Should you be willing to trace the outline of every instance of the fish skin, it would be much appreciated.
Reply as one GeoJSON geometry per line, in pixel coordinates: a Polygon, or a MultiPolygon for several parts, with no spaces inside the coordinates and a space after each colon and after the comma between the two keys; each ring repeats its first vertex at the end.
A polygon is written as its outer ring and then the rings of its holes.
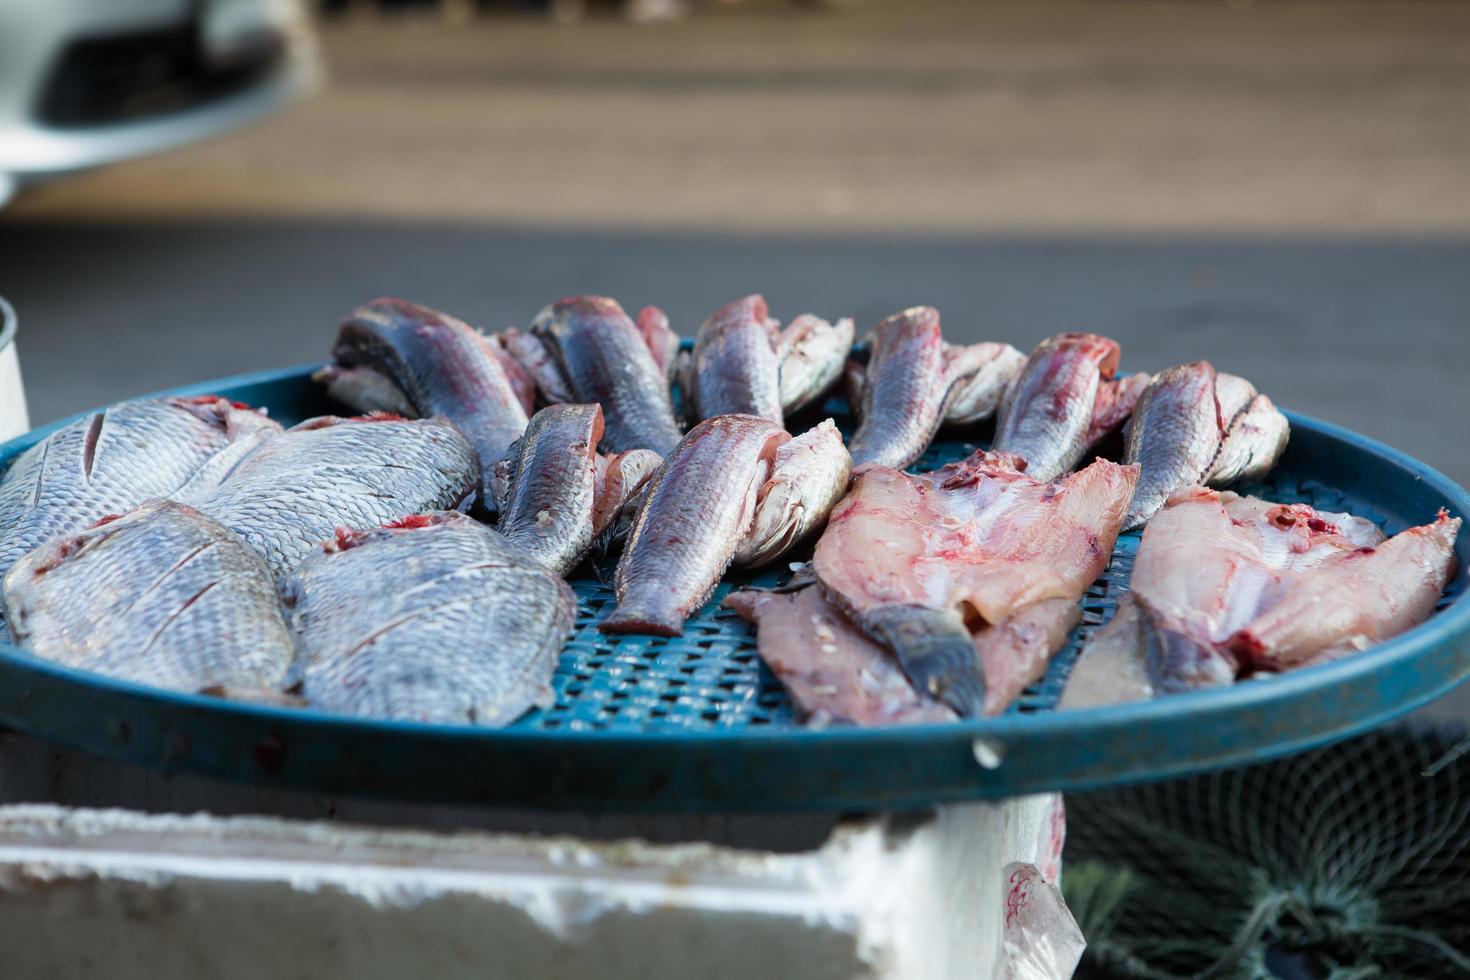
{"type": "Polygon", "coordinates": [[[966,369],[973,360],[973,372],[965,369],[966,379],[957,386],[944,419],[947,424],[966,425],[984,421],[995,415],[1007,390],[1025,364],[1026,356],[1010,344],[986,342],[955,349],[956,356],[964,359],[966,369]]]}
{"type": "Polygon", "coordinates": [[[235,532],[263,555],[275,575],[282,575],[341,527],[373,527],[403,515],[463,506],[481,487],[479,460],[472,444],[446,419],[405,420],[383,415],[348,420],[329,416],[303,422],[266,443],[244,460],[216,489],[187,501],[235,532]]]}
{"type": "Polygon", "coordinates": [[[1238,416],[1247,409],[1258,393],[1255,387],[1249,380],[1237,375],[1216,371],[1216,397],[1220,413],[1220,417],[1227,430],[1238,416]]]}
{"type": "Polygon", "coordinates": [[[499,363],[523,411],[529,417],[535,413],[538,389],[535,379],[510,351],[502,335],[498,334],[484,335],[487,344],[499,363]]]}
{"type": "Polygon", "coordinates": [[[573,403],[575,399],[553,356],[535,335],[512,328],[499,334],[501,346],[517,361],[528,376],[533,379],[542,400],[549,404],[573,403]]]}
{"type": "Polygon", "coordinates": [[[679,635],[684,620],[704,604],[733,558],[738,544],[753,520],[758,491],[767,479],[777,448],[791,437],[770,419],[736,415],[715,417],[697,424],[670,454],[649,487],[630,532],[614,578],[618,608],[598,625],[603,631],[679,635]]]}
{"type": "Polygon", "coordinates": [[[787,690],[806,725],[818,728],[833,722],[867,726],[947,722],[957,717],[950,707],[915,690],[889,651],[857,629],[817,588],[806,588],[786,594],[748,590],[729,594],[723,603],[756,626],[759,654],[787,690]]]}
{"type": "Polygon", "coordinates": [[[1110,338],[1088,333],[1062,333],[1044,340],[1029,356],[1000,407],[993,450],[1018,455],[1027,461],[1027,472],[1038,480],[1051,480],[1071,470],[1082,458],[1087,448],[1100,384],[1114,376],[1120,356],[1119,345],[1110,338]]]}
{"type": "Polygon", "coordinates": [[[846,491],[852,469],[851,458],[833,419],[828,419],[777,448],[770,475],[758,492],[754,520],[738,547],[734,559],[736,567],[757,567],[775,560],[812,535],[824,524],[832,508],[846,491]]]}
{"type": "Polygon", "coordinates": [[[1125,430],[1125,462],[1141,466],[1139,482],[1125,522],[1125,531],[1142,525],[1159,510],[1175,491],[1202,483],[1217,454],[1224,430],[1216,393],[1215,369],[1205,360],[1166,369],[1156,374],[1139,399],[1125,430]]]}
{"type": "Polygon", "coordinates": [[[942,339],[939,312],[932,307],[921,306],[905,310],[881,321],[872,332],[870,357],[863,374],[858,427],[849,446],[856,471],[873,466],[901,468],[914,462],[924,452],[941,424],[954,388],[970,376],[951,367],[955,356],[942,339]]]}
{"type": "Polygon", "coordinates": [[[667,457],[683,438],[676,422],[667,381],[635,324],[615,301],[607,297],[581,296],[562,299],[540,312],[530,328],[551,353],[577,402],[601,404],[605,414],[604,445],[609,452],[621,452],[644,447],[667,457]]]}
{"type": "Polygon", "coordinates": [[[186,505],[167,500],[153,500],[87,529],[54,537],[16,563],[4,578],[5,603],[16,638],[33,654],[58,663],[133,682],[190,693],[212,688],[267,692],[279,689],[293,658],[293,642],[276,597],[274,583],[264,562],[230,531],[186,505]]]}
{"type": "Polygon", "coordinates": [[[300,564],[280,589],[302,649],[297,669],[302,694],[312,706],[329,712],[384,719],[497,727],[510,723],[534,705],[548,703],[556,659],[573,626],[577,601],[565,582],[492,530],[458,513],[433,511],[370,530],[343,531],[300,564]]]}
{"type": "Polygon", "coordinates": [[[629,530],[644,491],[662,464],[662,457],[650,450],[638,449],[601,458],[593,517],[594,534],[610,535],[614,541],[621,541],[629,530]]]}
{"type": "Polygon", "coordinates": [[[1268,396],[1262,394],[1254,397],[1245,409],[1236,414],[1221,442],[1206,482],[1213,487],[1261,479],[1274,467],[1284,452],[1290,437],[1290,427],[1286,416],[1277,409],[1268,396]]]}
{"type": "Polygon", "coordinates": [[[599,405],[556,405],[539,411],[520,440],[498,531],[537,562],[563,576],[576,567],[592,545],[594,534],[594,509],[597,487],[598,456],[596,448],[603,431],[603,414],[599,405]]]}
{"type": "Polygon", "coordinates": [[[1428,619],[1455,570],[1454,542],[1463,521],[1442,511],[1435,522],[1401,532],[1374,548],[1349,550],[1289,584],[1279,600],[1227,640],[1225,646],[1258,668],[1285,669],[1344,645],[1360,650],[1395,636],[1428,619]]]}
{"type": "Polygon", "coordinates": [[[652,355],[656,364],[668,380],[673,380],[681,345],[679,335],[670,328],[668,316],[657,306],[648,306],[640,310],[636,320],[636,325],[652,355]]]}
{"type": "MultiPolygon", "coordinates": [[[[1101,460],[1061,481],[1049,484],[1031,479],[1017,457],[979,451],[966,460],[916,477],[882,466],[859,474],[847,496],[837,505],[815,550],[813,565],[824,592],[868,634],[891,647],[917,687],[938,696],[962,714],[982,713],[1003,694],[1025,686],[1007,676],[986,679],[976,659],[976,633],[1029,621],[1012,619],[1048,599],[1074,604],[1108,562],[1138,470],[1101,460]]],[[[1031,634],[1058,613],[1055,605],[1033,610],[1031,634]]],[[[1035,656],[1019,655],[998,662],[1034,670],[1035,656]]],[[[1006,654],[1003,634],[984,641],[999,644],[991,654],[1006,654]]]]}
{"type": "Polygon", "coordinates": [[[783,420],[777,330],[762,296],[754,294],[727,303],[708,318],[697,333],[687,377],[692,384],[684,391],[698,419],[737,414],[764,417],[782,426],[783,420]]]}
{"type": "Polygon", "coordinates": [[[855,338],[854,321],[850,318],[842,318],[833,323],[811,314],[803,314],[796,317],[780,334],[778,347],[780,400],[783,414],[788,417],[797,413],[825,396],[841,378],[855,338]]]}
{"type": "MultiPolygon", "coordinates": [[[[333,350],[334,363],[343,368],[370,368],[390,378],[416,408],[419,417],[443,416],[460,428],[479,454],[487,480],[494,464],[525,429],[529,419],[521,400],[503,366],[500,351],[490,341],[462,321],[432,309],[400,299],[380,298],[357,308],[341,324],[333,350]]],[[[493,491],[487,484],[481,487],[485,508],[494,508],[493,491]]]]}
{"type": "Polygon", "coordinates": [[[1121,430],[1134,412],[1139,399],[1152,380],[1152,376],[1143,371],[1129,375],[1102,381],[1099,386],[1092,417],[1085,440],[1089,451],[1095,450],[1102,442],[1121,430]]]}
{"type": "Polygon", "coordinates": [[[212,396],[123,402],[64,427],[20,454],[0,478],[0,576],[23,555],[54,535],[77,531],[108,515],[127,512],[148,499],[208,491],[257,446],[280,433],[281,426],[255,410],[212,396]]]}

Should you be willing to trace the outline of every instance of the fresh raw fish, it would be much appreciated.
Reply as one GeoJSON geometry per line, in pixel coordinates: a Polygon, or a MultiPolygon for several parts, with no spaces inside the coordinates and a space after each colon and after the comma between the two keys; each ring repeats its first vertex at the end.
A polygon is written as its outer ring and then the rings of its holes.
{"type": "Polygon", "coordinates": [[[25,553],[57,534],[78,531],[105,516],[129,511],[147,499],[208,491],[256,447],[282,430],[262,413],[215,396],[124,402],[68,425],[21,453],[0,479],[0,576],[25,553]]]}
{"type": "Polygon", "coordinates": [[[1165,369],[1156,375],[1140,397],[1125,430],[1125,462],[1140,465],[1139,482],[1125,520],[1125,531],[1142,525],[1159,510],[1175,491],[1202,483],[1217,454],[1225,427],[1216,395],[1216,373],[1208,361],[1201,361],[1165,369]]]}
{"type": "Polygon", "coordinates": [[[785,416],[794,415],[825,396],[840,379],[854,341],[855,331],[851,318],[842,318],[833,323],[811,314],[803,314],[794,318],[781,333],[778,350],[780,399],[785,416]]]}
{"type": "Polygon", "coordinates": [[[776,450],[771,474],[758,491],[754,521],[736,551],[734,562],[737,566],[754,567],[776,559],[818,530],[846,490],[851,474],[851,459],[833,420],[828,419],[806,432],[780,445],[776,450]]]}
{"type": "Polygon", "coordinates": [[[985,342],[955,349],[956,355],[965,359],[962,369],[967,376],[955,390],[944,420],[951,424],[973,424],[989,419],[996,413],[1006,391],[1025,363],[1026,356],[1009,344],[985,342]],[[974,365],[973,373],[969,372],[970,362],[974,365]]]}
{"type": "Polygon", "coordinates": [[[996,664],[1023,664],[1026,677],[1034,679],[1037,658],[992,630],[1065,637],[1063,604],[1074,604],[1106,565],[1137,477],[1137,468],[1100,460],[1061,481],[1047,484],[1022,473],[1023,461],[1003,454],[978,452],[965,460],[916,477],[882,466],[861,473],[848,494],[835,509],[815,549],[814,568],[822,587],[861,629],[893,650],[914,685],[967,715],[987,710],[988,688],[1007,693],[1025,687],[997,666],[998,676],[983,675],[976,654],[984,661],[987,647],[996,664]]]}
{"type": "Polygon", "coordinates": [[[1231,683],[1242,668],[1281,669],[1325,654],[1357,649],[1397,634],[1428,617],[1453,569],[1453,543],[1460,521],[1445,518],[1386,540],[1373,523],[1351,515],[1317,511],[1304,504],[1282,504],[1195,487],[1176,493],[1145,529],[1127,594],[1113,619],[1089,641],[1068,682],[1062,707],[1081,707],[1231,683]]]}
{"type": "Polygon", "coordinates": [[[603,431],[603,413],[598,405],[554,405],[537,412],[519,443],[512,448],[508,498],[502,510],[498,530],[540,564],[564,575],[575,567],[591,546],[594,535],[594,515],[598,468],[597,446],[603,431]]]}
{"type": "Polygon", "coordinates": [[[681,435],[675,419],[666,373],[659,366],[640,330],[613,299],[582,295],[561,300],[540,312],[530,329],[554,359],[567,389],[578,403],[601,404],[605,415],[605,448],[616,453],[641,448],[666,456],[680,443],[681,435]]]}
{"type": "Polygon", "coordinates": [[[277,576],[288,571],[339,527],[373,527],[405,514],[466,505],[480,487],[480,467],[475,449],[453,424],[441,418],[411,421],[391,416],[370,416],[357,419],[326,417],[309,420],[268,441],[238,465],[225,481],[210,492],[191,497],[188,502],[234,531],[259,552],[277,576]]]}
{"type": "Polygon", "coordinates": [[[1215,392],[1221,420],[1227,430],[1241,413],[1245,411],[1258,393],[1255,387],[1248,379],[1224,372],[1216,372],[1215,392]]]}
{"type": "Polygon", "coordinates": [[[670,327],[668,317],[659,307],[647,306],[639,312],[636,322],[638,330],[654,359],[655,363],[668,379],[672,381],[680,348],[680,337],[670,327]]]}
{"type": "Polygon", "coordinates": [[[697,335],[683,390],[696,419],[738,414],[764,417],[781,426],[783,419],[778,353],[779,334],[776,321],[771,320],[764,297],[752,295],[731,302],[714,313],[701,327],[697,335]]]}
{"type": "MultiPolygon", "coordinates": [[[[382,384],[390,383],[399,389],[421,417],[442,416],[457,426],[479,453],[485,475],[525,429],[529,419],[520,395],[504,367],[510,355],[460,320],[405,300],[382,298],[357,308],[342,324],[332,352],[337,367],[378,372],[384,379],[370,403],[353,405],[363,412],[383,409],[382,384]]],[[[486,485],[481,496],[487,509],[494,507],[493,491],[486,485]]]]}
{"type": "Polygon", "coordinates": [[[541,341],[533,334],[510,328],[499,335],[501,346],[521,365],[524,372],[533,379],[542,398],[547,404],[559,404],[575,402],[574,397],[554,358],[541,341]]]}
{"type": "Polygon", "coordinates": [[[777,424],[756,416],[732,415],[705,420],[694,427],[669,456],[650,485],[632,527],[614,578],[618,606],[599,626],[604,631],[678,635],[685,619],[705,603],[734,556],[738,545],[753,522],[759,492],[769,476],[777,449],[791,437],[777,424]]]}
{"type": "Polygon", "coordinates": [[[326,387],[328,395],[336,401],[365,413],[379,412],[393,414],[410,419],[419,418],[417,410],[396,383],[376,369],[362,367],[346,368],[335,365],[327,365],[312,373],[312,380],[326,387]]]}
{"type": "Polygon", "coordinates": [[[1212,487],[1260,479],[1274,467],[1286,448],[1290,432],[1288,420],[1266,395],[1258,394],[1251,399],[1246,408],[1236,414],[1221,444],[1207,481],[1212,487]]]}
{"type": "Polygon", "coordinates": [[[1080,461],[1089,445],[1102,435],[1094,424],[1100,387],[1115,374],[1121,356],[1118,344],[1109,338],[1089,333],[1061,333],[1042,342],[1032,353],[1009,390],[1000,409],[993,449],[998,452],[1013,453],[1026,460],[1028,474],[1039,480],[1051,480],[1071,470],[1080,461]]]}
{"type": "Polygon", "coordinates": [[[1273,603],[1225,642],[1229,649],[1258,669],[1284,669],[1327,654],[1361,650],[1406,631],[1429,617],[1455,570],[1454,543],[1462,521],[1441,512],[1435,522],[1403,531],[1373,549],[1346,550],[1313,571],[1289,581],[1273,603]]]}
{"type": "Polygon", "coordinates": [[[787,594],[749,590],[733,593],[724,602],[757,627],[759,654],[787,689],[806,724],[817,727],[834,722],[868,726],[952,721],[957,716],[947,705],[916,691],[898,665],[892,653],[854,627],[843,612],[826,599],[819,588],[811,587],[787,594]]]}
{"type": "Polygon", "coordinates": [[[527,416],[534,414],[537,400],[538,387],[534,378],[509,349],[502,335],[490,334],[484,336],[487,344],[502,368],[520,405],[527,416]]]}
{"type": "Polygon", "coordinates": [[[1134,411],[1139,399],[1151,382],[1152,376],[1144,372],[1102,381],[1099,386],[1086,438],[1087,450],[1094,450],[1101,443],[1122,429],[1134,411]]]}
{"type": "Polygon", "coordinates": [[[281,588],[300,642],[299,682],[302,696],[314,707],[331,712],[394,720],[503,726],[533,707],[551,701],[550,682],[559,652],[574,623],[576,599],[561,577],[538,564],[497,533],[457,512],[437,512],[406,517],[372,530],[345,530],[302,562],[281,588]]]}
{"type": "Polygon", "coordinates": [[[646,492],[663,461],[662,457],[650,450],[639,449],[599,458],[598,480],[593,519],[594,531],[602,540],[603,550],[624,540],[646,492]]]}
{"type": "Polygon", "coordinates": [[[870,343],[870,357],[859,384],[860,398],[856,402],[859,425],[849,448],[856,469],[874,466],[901,468],[915,462],[927,447],[945,417],[956,387],[969,380],[982,366],[975,356],[961,356],[964,349],[945,344],[942,337],[938,310],[921,305],[886,318],[874,328],[870,343]]]}
{"type": "Polygon", "coordinates": [[[5,602],[15,637],[33,654],[58,663],[138,683],[191,693],[209,690],[265,694],[279,690],[293,657],[293,642],[276,595],[274,582],[263,560],[230,531],[186,505],[167,500],[152,500],[121,516],[105,517],[92,527],[54,537],[16,563],[4,579],[5,602]]]}

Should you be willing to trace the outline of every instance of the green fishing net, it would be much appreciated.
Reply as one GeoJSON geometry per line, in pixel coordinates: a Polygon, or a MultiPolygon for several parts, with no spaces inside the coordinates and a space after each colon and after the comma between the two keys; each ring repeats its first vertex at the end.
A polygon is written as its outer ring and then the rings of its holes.
{"type": "Polygon", "coordinates": [[[1272,763],[1216,774],[1125,789],[1067,796],[1068,832],[1064,895],[1087,940],[1082,977],[1171,978],[1470,978],[1470,745],[1463,732],[1390,729],[1272,763]]]}

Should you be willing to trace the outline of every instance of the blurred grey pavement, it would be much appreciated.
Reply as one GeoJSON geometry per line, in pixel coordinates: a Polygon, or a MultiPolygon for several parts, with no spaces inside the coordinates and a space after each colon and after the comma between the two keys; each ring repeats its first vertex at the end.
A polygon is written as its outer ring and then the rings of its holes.
{"type": "Polygon", "coordinates": [[[868,2],[821,13],[755,0],[646,29],[605,20],[566,29],[528,18],[491,18],[468,27],[352,20],[327,26],[322,42],[334,79],[320,96],[260,126],[213,143],[44,188],[0,216],[0,289],[20,310],[22,363],[37,423],[161,387],[323,358],[341,314],[373,295],[401,295],[445,309],[489,330],[522,323],[559,295],[590,291],[665,307],[685,334],[724,300],[762,290],[782,319],[807,310],[870,322],[907,304],[934,303],[952,340],[1004,339],[1024,348],[1056,330],[1094,329],[1121,340],[1127,369],[1153,369],[1199,357],[1251,378],[1283,405],[1389,441],[1470,484],[1466,381],[1470,368],[1470,4],[1441,2],[1114,0],[1107,2],[868,2]]]}

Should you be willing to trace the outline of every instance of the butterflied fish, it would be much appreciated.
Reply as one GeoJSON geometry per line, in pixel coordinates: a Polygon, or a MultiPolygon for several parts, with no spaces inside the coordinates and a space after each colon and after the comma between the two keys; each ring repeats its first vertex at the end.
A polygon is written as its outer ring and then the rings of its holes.
{"type": "MultiPolygon", "coordinates": [[[[465,323],[440,312],[404,300],[384,298],[359,307],[342,322],[332,353],[336,366],[357,370],[357,385],[364,388],[361,372],[374,371],[383,376],[369,404],[353,406],[364,412],[383,409],[382,385],[389,384],[398,388],[420,417],[443,416],[456,425],[478,452],[486,474],[524,430],[529,420],[521,395],[506,372],[503,360],[509,356],[465,323]]],[[[482,487],[485,507],[494,508],[493,491],[482,487]]],[[[343,394],[339,383],[335,393],[343,394]]]]}
{"type": "Polygon", "coordinates": [[[947,705],[915,690],[890,651],[854,627],[845,614],[813,587],[786,594],[748,590],[730,594],[724,603],[756,626],[760,656],[786,688],[806,724],[816,726],[836,722],[866,726],[953,721],[956,715],[947,705]]]}
{"type": "Polygon", "coordinates": [[[411,421],[388,416],[371,416],[360,419],[319,418],[307,421],[268,441],[239,464],[219,487],[188,501],[232,530],[263,555],[275,574],[287,572],[320,542],[331,537],[337,527],[373,527],[400,516],[426,510],[457,508],[472,499],[480,485],[480,466],[475,450],[455,426],[441,418],[411,421]]]}
{"type": "Polygon", "coordinates": [[[541,410],[533,417],[527,431],[512,452],[513,463],[508,496],[497,530],[544,566],[564,575],[576,566],[590,548],[594,537],[599,468],[596,448],[603,432],[603,414],[598,405],[555,405],[541,410]]]}
{"type": "Polygon", "coordinates": [[[264,414],[214,396],[124,402],[62,428],[19,455],[0,480],[0,575],[24,554],[54,535],[80,530],[106,515],[127,512],[150,498],[209,491],[254,448],[282,430],[264,414]]]}
{"type": "Polygon", "coordinates": [[[1353,650],[1401,632],[1429,615],[1453,567],[1452,543],[1460,521],[1445,518],[1386,540],[1373,523],[1348,514],[1320,512],[1304,504],[1282,504],[1195,487],[1177,493],[1145,528],[1127,594],[1113,619],[1089,641],[1075,667],[1062,700],[1062,707],[1082,707],[1232,683],[1242,668],[1278,669],[1342,650],[1353,650]]]}
{"type": "Polygon", "coordinates": [[[1039,480],[1051,480],[1071,470],[1082,458],[1088,446],[1100,436],[1094,421],[1100,387],[1115,374],[1121,354],[1118,344],[1109,338],[1089,333],[1061,333],[1042,342],[1032,353],[1008,391],[1000,408],[993,448],[997,452],[1014,453],[1026,460],[1028,474],[1039,480]]]}
{"type": "Polygon", "coordinates": [[[1137,468],[1100,460],[1061,481],[1047,484],[1028,477],[1016,456],[978,452],[966,460],[916,477],[881,466],[860,474],[846,497],[837,505],[816,548],[813,564],[822,587],[862,630],[894,651],[913,684],[967,715],[1000,708],[1041,671],[1076,619],[1070,609],[1106,565],[1137,477],[1137,468]],[[988,660],[997,665],[988,677],[980,666],[988,660]]]}
{"type": "Polygon", "coordinates": [[[849,446],[856,469],[872,466],[903,468],[918,458],[927,447],[943,421],[955,388],[972,377],[981,366],[976,358],[959,356],[961,351],[943,342],[938,311],[931,307],[914,307],[884,319],[872,331],[869,361],[861,375],[858,411],[859,425],[849,446]]]}
{"type": "Polygon", "coordinates": [[[656,361],[643,336],[616,301],[604,297],[586,296],[563,299],[541,311],[530,329],[551,355],[576,402],[601,404],[605,418],[604,443],[609,452],[622,452],[643,447],[665,456],[679,444],[681,436],[674,414],[667,377],[656,361]]]}
{"type": "Polygon", "coordinates": [[[770,476],[759,489],[753,522],[736,551],[734,564],[751,568],[774,560],[817,531],[825,522],[832,508],[845,492],[851,475],[851,459],[833,420],[829,419],[777,447],[770,476]]]}
{"type": "Polygon", "coordinates": [[[678,635],[685,619],[703,605],[730,564],[740,542],[753,522],[759,491],[768,478],[776,452],[791,437],[771,420],[736,414],[705,420],[694,427],[665,461],[646,492],[615,573],[617,609],[599,625],[603,631],[678,635]]]}
{"type": "Polygon", "coordinates": [[[1209,362],[1201,361],[1169,368],[1156,374],[1139,399],[1125,430],[1125,461],[1141,466],[1140,478],[1125,521],[1125,530],[1143,525],[1178,490],[1201,483],[1215,459],[1224,430],[1216,390],[1216,374],[1209,362]]]}
{"type": "Polygon", "coordinates": [[[685,397],[691,404],[695,419],[706,419],[721,415],[743,414],[766,418],[780,425],[783,419],[777,348],[779,341],[778,323],[770,318],[765,299],[759,295],[751,295],[728,303],[712,315],[699,330],[686,376],[685,397]]]}
{"type": "Polygon", "coordinates": [[[1025,364],[1026,356],[1009,344],[985,342],[955,349],[956,357],[961,358],[961,372],[967,376],[956,388],[945,416],[945,422],[953,424],[972,424],[986,420],[995,415],[1006,391],[1025,364]]]}
{"type": "Polygon", "coordinates": [[[54,537],[16,563],[4,578],[4,597],[13,632],[27,650],[50,661],[134,682],[186,692],[217,689],[267,693],[279,689],[293,658],[293,645],[267,565],[233,533],[188,506],[167,500],[152,500],[119,517],[106,518],[90,528],[54,537]]]}
{"type": "Polygon", "coordinates": [[[833,323],[811,314],[803,314],[794,318],[781,333],[778,347],[780,396],[783,413],[789,417],[824,397],[840,380],[854,341],[854,324],[850,318],[841,318],[833,323]]]}
{"type": "Polygon", "coordinates": [[[297,669],[302,697],[324,711],[383,719],[498,726],[510,723],[534,705],[550,703],[550,683],[559,652],[573,625],[576,599],[560,577],[532,560],[497,533],[457,512],[412,515],[371,530],[344,530],[300,564],[281,589],[302,649],[297,669]]]}

